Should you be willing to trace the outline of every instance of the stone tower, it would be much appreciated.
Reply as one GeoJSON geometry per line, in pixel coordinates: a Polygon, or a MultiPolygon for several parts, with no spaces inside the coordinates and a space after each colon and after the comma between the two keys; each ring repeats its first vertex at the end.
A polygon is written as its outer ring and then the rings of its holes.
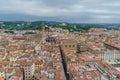
{"type": "Polygon", "coordinates": [[[42,37],[41,41],[42,43],[45,42],[45,30],[44,32],[45,28],[44,22],[42,22],[42,37]]]}
{"type": "Polygon", "coordinates": [[[44,22],[42,22],[42,35],[44,35],[44,28],[45,30],[44,22]]]}

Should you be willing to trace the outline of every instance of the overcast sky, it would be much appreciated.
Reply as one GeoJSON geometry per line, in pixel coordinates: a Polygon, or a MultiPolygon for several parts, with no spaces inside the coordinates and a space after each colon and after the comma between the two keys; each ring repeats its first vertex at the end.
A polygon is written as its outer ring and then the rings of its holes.
{"type": "Polygon", "coordinates": [[[10,21],[16,20],[20,20],[18,21],[25,20],[29,21],[34,20],[40,20],[57,21],[75,22],[78,23],[119,23],[120,21],[120,0],[0,0],[0,21],[6,21],[12,20],[10,21]]]}

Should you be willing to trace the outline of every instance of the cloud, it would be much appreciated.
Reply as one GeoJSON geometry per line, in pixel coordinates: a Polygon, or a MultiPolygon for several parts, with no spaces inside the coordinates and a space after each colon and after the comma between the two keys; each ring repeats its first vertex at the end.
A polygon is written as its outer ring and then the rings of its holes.
{"type": "MultiPolygon", "coordinates": [[[[120,13],[119,8],[120,10],[120,4],[119,6],[120,0],[0,0],[0,12],[4,14],[8,14],[8,15],[13,13],[14,14],[20,14],[42,17],[55,17],[61,19],[63,19],[63,21],[72,22],[78,22],[95,23],[97,22],[102,23],[118,23],[120,19],[119,20],[120,13]]],[[[12,16],[14,16],[13,14],[12,16]]]]}

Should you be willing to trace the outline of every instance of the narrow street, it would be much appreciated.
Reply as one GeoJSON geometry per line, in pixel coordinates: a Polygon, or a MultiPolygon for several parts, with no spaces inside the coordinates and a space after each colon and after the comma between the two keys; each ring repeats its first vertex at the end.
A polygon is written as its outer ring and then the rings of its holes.
{"type": "Polygon", "coordinates": [[[67,72],[67,62],[66,64],[64,53],[60,45],[59,47],[62,59],[62,63],[63,65],[64,71],[66,78],[66,80],[70,80],[68,79],[70,78],[68,73],[67,72]]]}

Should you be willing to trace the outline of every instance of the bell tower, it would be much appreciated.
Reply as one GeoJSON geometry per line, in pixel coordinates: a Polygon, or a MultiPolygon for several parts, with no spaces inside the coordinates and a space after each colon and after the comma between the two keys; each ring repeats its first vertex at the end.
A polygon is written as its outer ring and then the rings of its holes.
{"type": "Polygon", "coordinates": [[[45,41],[45,30],[44,32],[45,28],[44,22],[42,22],[42,37],[41,42],[44,43],[45,41]]]}
{"type": "Polygon", "coordinates": [[[44,26],[44,22],[42,22],[42,35],[44,35],[44,31],[45,27],[44,26]]]}

